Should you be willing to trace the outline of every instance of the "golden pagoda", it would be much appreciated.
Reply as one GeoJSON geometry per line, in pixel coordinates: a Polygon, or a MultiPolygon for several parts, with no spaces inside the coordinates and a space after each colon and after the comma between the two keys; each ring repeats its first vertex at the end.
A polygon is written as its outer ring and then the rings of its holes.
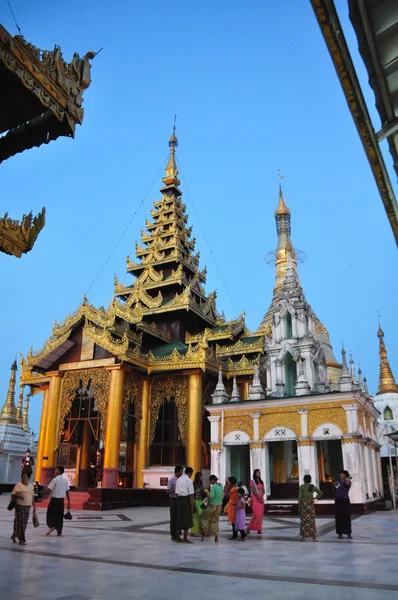
{"type": "Polygon", "coordinates": [[[387,352],[386,347],[384,341],[384,333],[379,323],[378,333],[377,333],[379,340],[379,350],[380,362],[379,381],[377,395],[389,393],[398,393],[398,388],[388,360],[387,352]]]}
{"type": "Polygon", "coordinates": [[[132,285],[125,285],[115,277],[113,299],[107,309],[97,309],[85,298],[77,310],[60,324],[54,323],[52,335],[39,352],[30,351],[22,361],[21,385],[31,385],[34,390],[42,390],[44,395],[35,478],[45,484],[53,474],[55,466],[60,459],[73,474],[73,481],[80,487],[87,487],[96,450],[104,447],[104,468],[103,487],[116,488],[120,485],[141,487],[164,487],[164,480],[176,463],[190,464],[196,472],[209,465],[210,424],[207,418],[206,407],[216,386],[220,362],[229,388],[239,388],[241,399],[247,399],[254,369],[264,351],[264,336],[247,331],[243,314],[229,322],[216,309],[216,292],[207,294],[205,289],[206,269],[201,269],[179,184],[176,157],[177,139],[174,131],[169,141],[170,156],[166,166],[160,200],[154,202],[151,217],[141,235],[141,244],[136,244],[135,259],[127,258],[127,273],[134,277],[132,285]]]}
{"type": "Polygon", "coordinates": [[[5,403],[2,409],[0,416],[0,423],[17,424],[17,410],[15,406],[15,389],[16,379],[17,363],[15,359],[11,366],[11,373],[8,390],[5,403]]]}

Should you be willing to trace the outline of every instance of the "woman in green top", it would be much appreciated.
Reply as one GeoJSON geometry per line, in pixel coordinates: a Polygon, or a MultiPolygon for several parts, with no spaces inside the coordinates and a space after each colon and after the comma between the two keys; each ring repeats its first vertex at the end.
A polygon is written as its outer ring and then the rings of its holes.
{"type": "Polygon", "coordinates": [[[196,472],[193,484],[194,488],[194,505],[195,509],[192,516],[193,520],[193,526],[190,531],[191,536],[200,536],[200,518],[202,511],[202,503],[205,496],[204,488],[202,482],[202,472],[196,472]]]}
{"type": "Polygon", "coordinates": [[[202,512],[200,520],[202,536],[202,542],[206,536],[215,536],[215,542],[219,541],[218,534],[219,536],[219,518],[221,510],[223,498],[223,486],[218,483],[218,479],[215,475],[211,475],[209,479],[211,486],[208,505],[202,512]]]}
{"type": "Polygon", "coordinates": [[[308,537],[312,537],[313,542],[317,542],[316,533],[316,528],[314,498],[314,491],[317,495],[317,498],[321,498],[324,493],[311,483],[311,475],[304,475],[304,484],[301,485],[299,489],[298,503],[300,516],[300,534],[303,542],[308,537]]]}

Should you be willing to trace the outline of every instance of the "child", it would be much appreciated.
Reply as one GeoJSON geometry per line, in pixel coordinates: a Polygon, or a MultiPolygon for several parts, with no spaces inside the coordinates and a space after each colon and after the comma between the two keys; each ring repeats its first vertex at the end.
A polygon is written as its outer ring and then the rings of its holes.
{"type": "Polygon", "coordinates": [[[238,497],[236,508],[236,515],[235,528],[236,532],[240,531],[241,536],[240,541],[245,541],[246,535],[245,531],[246,523],[245,504],[246,506],[245,494],[245,490],[240,487],[237,491],[237,499],[238,497]]]}

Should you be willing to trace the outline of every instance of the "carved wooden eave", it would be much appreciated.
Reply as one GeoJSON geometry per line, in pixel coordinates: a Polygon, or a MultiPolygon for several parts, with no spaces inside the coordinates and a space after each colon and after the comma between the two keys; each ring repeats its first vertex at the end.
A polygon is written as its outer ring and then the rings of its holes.
{"type": "Polygon", "coordinates": [[[20,35],[13,37],[0,25],[0,64],[6,68],[0,70],[0,85],[5,92],[0,99],[0,134],[6,133],[0,140],[0,162],[16,154],[32,147],[41,145],[62,136],[74,137],[75,126],[83,122],[82,93],[90,86],[90,60],[95,57],[95,52],[88,52],[82,59],[76,52],[70,63],[65,62],[60,48],[56,45],[53,51],[42,50],[25,41],[20,35]]]}
{"type": "Polygon", "coordinates": [[[249,354],[254,353],[258,354],[259,353],[264,354],[264,336],[252,336],[258,338],[254,341],[246,341],[244,337],[240,338],[238,341],[231,345],[227,345],[223,346],[216,344],[216,353],[217,357],[231,356],[236,355],[249,354]]]}
{"type": "Polygon", "coordinates": [[[224,376],[228,379],[235,376],[252,376],[254,372],[254,367],[255,365],[259,366],[260,360],[260,354],[254,359],[248,359],[244,354],[239,361],[234,361],[230,358],[226,361],[222,363],[222,367],[224,376]]]}
{"type": "Polygon", "coordinates": [[[122,337],[120,338],[113,336],[111,332],[106,329],[96,326],[88,321],[87,320],[83,328],[83,334],[97,344],[115,356],[125,355],[129,348],[129,339],[126,331],[124,331],[122,337]]]}
{"type": "Polygon", "coordinates": [[[156,323],[148,323],[143,321],[136,325],[137,329],[145,333],[166,343],[168,343],[171,341],[171,337],[170,333],[164,331],[157,326],[156,323]]]}
{"type": "Polygon", "coordinates": [[[105,312],[92,306],[85,297],[77,310],[66,317],[62,323],[54,322],[52,330],[53,337],[61,336],[66,332],[70,333],[75,326],[82,320],[87,319],[95,324],[95,325],[103,327],[111,327],[115,321],[115,314],[111,309],[105,312]]]}
{"type": "Polygon", "coordinates": [[[22,254],[27,253],[33,248],[38,236],[45,224],[45,208],[34,218],[32,213],[23,216],[21,221],[13,220],[9,218],[7,213],[0,220],[0,251],[5,253],[11,255],[21,258],[22,254]]]}
{"type": "Polygon", "coordinates": [[[216,325],[218,326],[213,329],[206,328],[202,334],[191,335],[188,331],[186,334],[185,339],[186,344],[190,342],[195,343],[197,342],[205,336],[208,341],[213,341],[232,340],[245,330],[245,324],[244,313],[237,319],[226,323],[225,320],[218,319],[216,325]]]}

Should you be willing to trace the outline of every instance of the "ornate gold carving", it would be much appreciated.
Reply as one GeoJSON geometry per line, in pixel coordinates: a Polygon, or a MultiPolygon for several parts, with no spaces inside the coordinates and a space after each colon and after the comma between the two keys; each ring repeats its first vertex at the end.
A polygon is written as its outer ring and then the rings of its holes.
{"type": "Polygon", "coordinates": [[[168,401],[173,397],[177,407],[178,423],[178,427],[181,438],[186,446],[187,428],[187,408],[188,386],[187,377],[183,375],[167,375],[169,376],[155,377],[152,379],[151,386],[150,411],[149,436],[148,445],[150,446],[154,438],[156,423],[158,419],[159,411],[161,405],[163,401],[168,401]]]}
{"type": "Polygon", "coordinates": [[[62,382],[60,404],[60,408],[57,437],[57,448],[60,442],[63,427],[66,418],[70,412],[73,401],[76,397],[78,389],[83,385],[84,388],[88,388],[90,381],[93,391],[93,395],[96,401],[101,418],[101,434],[103,441],[105,439],[108,400],[110,381],[109,372],[103,367],[98,369],[89,369],[78,371],[69,371],[65,372],[62,382]]]}
{"type": "Polygon", "coordinates": [[[141,303],[150,308],[159,308],[163,302],[163,298],[161,292],[159,291],[157,296],[153,297],[149,294],[146,291],[141,285],[137,279],[135,284],[126,303],[127,307],[131,307],[135,304],[141,303]]]}
{"type": "Polygon", "coordinates": [[[235,416],[231,416],[229,411],[224,414],[224,436],[233,431],[243,431],[249,436],[249,440],[253,438],[253,421],[251,417],[243,413],[239,413],[235,416]]]}
{"type": "Polygon", "coordinates": [[[116,356],[126,354],[129,347],[129,342],[126,331],[124,333],[122,339],[114,337],[108,330],[97,327],[88,321],[87,320],[83,328],[83,334],[90,338],[97,344],[110,352],[116,356]]]}
{"type": "Polygon", "coordinates": [[[217,356],[222,356],[238,354],[255,353],[264,353],[264,338],[259,335],[257,340],[253,342],[245,343],[245,338],[241,338],[234,344],[227,346],[221,346],[218,344],[216,344],[216,352],[217,356]]]}
{"type": "Polygon", "coordinates": [[[212,450],[221,451],[221,443],[210,443],[210,449],[212,450]]]}
{"type": "Polygon", "coordinates": [[[355,437],[343,437],[341,440],[342,444],[355,443],[359,443],[359,438],[355,437]]]}
{"type": "Polygon", "coordinates": [[[251,442],[250,444],[250,448],[252,449],[256,449],[258,448],[263,449],[265,446],[264,442],[251,442]]]}
{"type": "Polygon", "coordinates": [[[50,110],[59,121],[67,120],[73,134],[76,123],[82,123],[83,118],[82,97],[84,90],[88,88],[91,82],[90,71],[91,66],[89,61],[96,56],[94,52],[89,52],[82,58],[75,52],[71,63],[66,63],[59,47],[55,46],[53,51],[42,50],[27,42],[19,34],[13,38],[1,27],[0,34],[0,60],[8,69],[16,74],[24,86],[30,90],[39,100],[46,110],[50,110]]]}
{"type": "Polygon", "coordinates": [[[298,440],[297,442],[298,446],[302,446],[304,447],[309,446],[309,447],[314,445],[314,441],[312,440],[298,440]]]}
{"type": "Polygon", "coordinates": [[[259,421],[259,435],[261,439],[270,431],[276,427],[285,427],[290,429],[299,437],[301,433],[301,423],[300,416],[295,407],[287,407],[287,410],[274,409],[274,411],[261,414],[259,421]]]}
{"type": "Polygon", "coordinates": [[[135,372],[125,373],[123,409],[123,419],[125,419],[128,411],[129,404],[132,403],[134,407],[135,425],[135,438],[138,449],[140,446],[140,422],[142,418],[142,380],[139,374],[135,372]]]}
{"type": "Polygon", "coordinates": [[[42,230],[45,224],[45,207],[38,215],[34,217],[32,212],[27,215],[23,215],[21,222],[8,218],[8,213],[5,213],[4,217],[0,218],[0,251],[5,253],[11,255],[21,258],[23,253],[28,253],[33,247],[41,230],[42,230]]]}
{"type": "Polygon", "coordinates": [[[308,415],[308,430],[312,436],[316,428],[325,423],[333,423],[341,429],[343,433],[348,433],[346,414],[345,410],[341,407],[334,405],[333,407],[314,409],[310,408],[308,415]]]}
{"type": "Polygon", "coordinates": [[[255,358],[251,360],[247,359],[247,358],[244,354],[239,361],[233,361],[232,359],[228,359],[228,360],[224,366],[224,373],[227,379],[228,379],[234,376],[243,375],[252,375],[254,372],[254,366],[259,364],[259,355],[255,358]]]}

